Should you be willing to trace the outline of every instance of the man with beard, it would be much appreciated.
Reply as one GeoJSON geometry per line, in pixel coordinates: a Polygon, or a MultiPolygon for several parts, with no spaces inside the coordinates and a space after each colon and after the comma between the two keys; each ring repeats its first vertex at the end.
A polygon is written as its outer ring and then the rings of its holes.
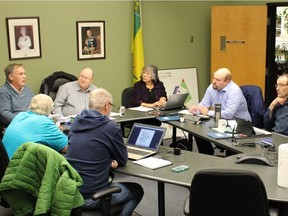
{"type": "MultiPolygon", "coordinates": [[[[234,117],[241,118],[246,120],[251,121],[251,117],[249,113],[247,105],[246,100],[241,90],[237,84],[232,81],[232,76],[230,70],[226,68],[219,68],[214,74],[212,83],[208,87],[202,100],[199,105],[190,107],[189,111],[193,114],[199,114],[208,115],[214,118],[215,114],[214,108],[215,104],[221,104],[221,119],[233,119],[234,117]]],[[[199,153],[202,153],[212,155],[214,154],[214,150],[210,142],[195,136],[196,141],[199,153]]]]}

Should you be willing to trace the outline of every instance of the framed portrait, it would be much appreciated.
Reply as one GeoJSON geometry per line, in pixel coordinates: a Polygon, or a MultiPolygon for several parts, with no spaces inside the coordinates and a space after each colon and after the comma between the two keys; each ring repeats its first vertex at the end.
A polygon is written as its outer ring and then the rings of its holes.
{"type": "Polygon", "coordinates": [[[105,21],[78,21],[76,22],[77,30],[77,46],[78,60],[99,59],[104,59],[106,58],[105,41],[105,21]]]}
{"type": "Polygon", "coordinates": [[[15,18],[6,18],[8,40],[9,56],[10,60],[20,59],[41,58],[41,54],[40,33],[40,28],[39,17],[17,17],[15,18]]]}

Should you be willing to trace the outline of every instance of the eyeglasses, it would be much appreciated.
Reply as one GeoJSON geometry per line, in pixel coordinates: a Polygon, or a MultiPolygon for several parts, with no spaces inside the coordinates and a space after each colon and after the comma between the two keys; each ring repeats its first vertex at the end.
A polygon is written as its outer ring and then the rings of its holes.
{"type": "Polygon", "coordinates": [[[275,88],[280,87],[280,88],[288,85],[288,84],[284,84],[280,83],[279,84],[275,84],[275,88]]]}
{"type": "Polygon", "coordinates": [[[108,103],[108,104],[114,107],[115,107],[115,105],[109,102],[108,103]]]}

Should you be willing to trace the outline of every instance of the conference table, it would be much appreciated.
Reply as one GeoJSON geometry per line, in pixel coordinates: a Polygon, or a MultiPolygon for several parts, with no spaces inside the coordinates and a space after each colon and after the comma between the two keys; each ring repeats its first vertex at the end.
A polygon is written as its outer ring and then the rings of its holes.
{"type": "Polygon", "coordinates": [[[204,169],[233,169],[248,170],[256,172],[260,177],[264,183],[267,193],[268,199],[271,200],[281,202],[288,202],[288,189],[277,186],[277,166],[272,167],[268,166],[253,164],[235,164],[236,156],[232,156],[228,158],[224,158],[206,155],[188,151],[182,151],[182,155],[176,156],[172,153],[173,148],[167,147],[161,147],[156,157],[162,158],[163,156],[173,163],[171,165],[154,170],[135,164],[134,165],[130,159],[125,167],[116,168],[115,172],[136,177],[157,181],[158,185],[158,215],[163,216],[165,215],[165,183],[172,184],[189,188],[194,175],[198,171],[204,169]],[[171,167],[172,168],[183,164],[189,166],[188,170],[178,173],[171,172],[171,167]]]}
{"type": "MultiPolygon", "coordinates": [[[[173,154],[173,149],[169,147],[161,146],[156,156],[154,157],[164,157],[173,163],[171,165],[154,170],[132,163],[130,159],[126,166],[117,168],[114,172],[137,177],[157,181],[158,185],[158,216],[165,216],[165,183],[176,185],[189,188],[194,175],[198,171],[204,169],[233,169],[248,170],[256,172],[262,180],[266,188],[268,199],[272,201],[283,202],[288,202],[288,189],[277,186],[277,164],[273,167],[255,164],[236,164],[236,155],[224,158],[201,154],[195,152],[182,150],[182,154],[178,156],[173,154]],[[189,169],[183,172],[177,173],[172,172],[171,168],[184,164],[189,166],[189,169]]],[[[255,154],[264,154],[268,150],[256,144],[256,147],[241,147],[237,145],[229,139],[214,139],[208,136],[207,132],[213,130],[211,129],[215,124],[213,119],[198,125],[193,123],[196,121],[186,120],[182,123],[179,121],[169,121],[167,123],[173,126],[173,139],[176,139],[176,129],[179,129],[188,132],[191,140],[193,135],[196,135],[202,138],[210,141],[224,148],[236,153],[255,154]]],[[[115,119],[116,122],[123,122],[132,120],[136,120],[144,118],[156,118],[146,113],[133,110],[126,110],[126,114],[125,117],[115,119]]],[[[248,139],[258,142],[264,137],[262,136],[248,139]]]]}
{"type": "MultiPolygon", "coordinates": [[[[183,123],[179,121],[172,121],[166,122],[172,126],[173,126],[172,141],[174,143],[176,142],[177,134],[177,129],[183,130],[188,133],[189,138],[188,139],[190,143],[191,149],[192,151],[192,146],[193,134],[205,140],[207,140],[221,147],[237,154],[240,153],[245,153],[252,154],[250,153],[259,154],[263,153],[263,149],[261,145],[256,145],[256,147],[251,147],[243,145],[238,145],[238,142],[232,141],[231,138],[216,139],[209,136],[208,133],[210,132],[212,133],[217,131],[211,129],[215,127],[215,123],[213,118],[205,121],[201,121],[201,124],[194,124],[200,117],[193,117],[193,121],[189,115],[183,123]]],[[[241,141],[239,142],[245,143],[245,141],[250,142],[259,143],[263,137],[268,137],[272,135],[266,135],[262,134],[262,135],[250,137],[240,138],[242,139],[236,138],[236,141],[241,141]]]]}

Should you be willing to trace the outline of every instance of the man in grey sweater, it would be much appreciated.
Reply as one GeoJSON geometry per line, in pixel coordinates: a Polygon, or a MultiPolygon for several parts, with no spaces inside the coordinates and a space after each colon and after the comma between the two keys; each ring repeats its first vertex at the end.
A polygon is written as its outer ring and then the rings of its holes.
{"type": "Polygon", "coordinates": [[[28,110],[29,105],[34,94],[32,90],[26,85],[26,72],[22,64],[18,64],[14,63],[7,66],[4,70],[6,78],[6,82],[0,89],[0,126],[2,129],[7,127],[15,116],[20,112],[28,110]]]}

